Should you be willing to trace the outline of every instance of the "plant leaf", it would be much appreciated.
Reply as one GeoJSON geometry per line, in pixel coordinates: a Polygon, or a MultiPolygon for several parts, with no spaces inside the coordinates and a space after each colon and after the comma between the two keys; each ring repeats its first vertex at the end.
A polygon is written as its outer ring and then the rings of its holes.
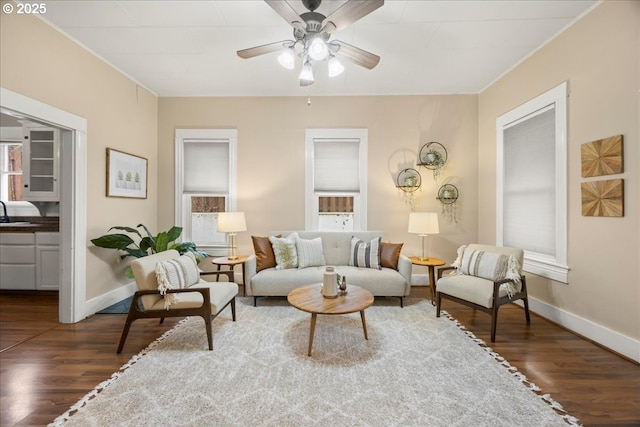
{"type": "Polygon", "coordinates": [[[117,249],[125,250],[129,245],[135,242],[128,236],[124,234],[116,233],[114,234],[107,234],[91,240],[92,243],[96,246],[104,248],[117,249]]]}
{"type": "Polygon", "coordinates": [[[168,241],[171,242],[176,241],[179,237],[183,229],[182,227],[173,226],[167,233],[168,235],[168,241]]]}
{"type": "Polygon", "coordinates": [[[161,252],[166,251],[168,246],[169,240],[167,232],[160,232],[156,237],[154,250],[156,251],[154,252],[161,252]]]}
{"type": "Polygon", "coordinates": [[[147,251],[135,248],[125,248],[124,250],[127,254],[122,256],[122,258],[124,258],[128,256],[132,256],[137,258],[141,258],[149,255],[147,251]]]}
{"type": "Polygon", "coordinates": [[[178,251],[181,255],[189,251],[191,251],[195,252],[196,250],[196,246],[194,242],[182,242],[180,243],[176,243],[172,245],[171,245],[170,249],[174,249],[178,251]]]}
{"type": "Polygon", "coordinates": [[[154,237],[152,233],[149,230],[144,224],[138,224],[137,227],[143,227],[147,235],[148,236],[152,238],[154,237]]]}
{"type": "Polygon", "coordinates": [[[152,237],[144,237],[140,242],[140,249],[146,252],[149,249],[155,250],[155,239],[152,237]]]}
{"type": "Polygon", "coordinates": [[[128,232],[133,233],[134,233],[140,237],[142,237],[137,229],[131,228],[132,227],[120,226],[114,226],[109,229],[109,231],[114,230],[114,229],[128,232]]]}

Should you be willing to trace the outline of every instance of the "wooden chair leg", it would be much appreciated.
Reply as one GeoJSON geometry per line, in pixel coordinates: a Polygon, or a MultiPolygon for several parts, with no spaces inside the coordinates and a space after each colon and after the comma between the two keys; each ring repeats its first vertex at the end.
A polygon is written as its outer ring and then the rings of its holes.
{"type": "Polygon", "coordinates": [[[165,318],[163,317],[161,318],[160,319],[159,324],[163,324],[165,318]]]}
{"type": "Polygon", "coordinates": [[[129,311],[121,336],[117,350],[117,353],[120,354],[122,350],[127,337],[131,326],[134,320],[136,320],[135,312],[135,308],[132,306],[129,311]]]}
{"type": "Polygon", "coordinates": [[[523,300],[525,311],[526,321],[528,325],[530,322],[530,315],[529,306],[528,297],[524,297],[523,300]]]}
{"type": "Polygon", "coordinates": [[[440,318],[441,306],[442,295],[438,292],[436,292],[436,317],[440,318]]]}
{"type": "Polygon", "coordinates": [[[211,315],[203,315],[202,317],[205,323],[205,326],[206,330],[209,349],[211,351],[213,350],[212,341],[212,334],[211,315]]]}
{"type": "Polygon", "coordinates": [[[235,297],[231,300],[231,304],[232,318],[235,323],[236,319],[236,299],[235,297]]]}
{"type": "Polygon", "coordinates": [[[491,342],[495,342],[496,331],[497,327],[498,307],[499,307],[494,301],[493,311],[492,309],[491,318],[492,316],[491,323],[491,342]]]}

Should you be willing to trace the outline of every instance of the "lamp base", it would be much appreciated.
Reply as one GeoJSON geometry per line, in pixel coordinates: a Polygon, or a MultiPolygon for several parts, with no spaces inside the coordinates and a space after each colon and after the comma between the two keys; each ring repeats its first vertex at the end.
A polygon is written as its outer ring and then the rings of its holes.
{"type": "Polygon", "coordinates": [[[430,259],[430,257],[423,257],[417,256],[419,257],[416,257],[418,261],[423,262],[429,261],[430,259]]]}
{"type": "Polygon", "coordinates": [[[239,256],[235,255],[231,255],[226,258],[231,261],[235,261],[235,260],[239,259],[239,256]]]}

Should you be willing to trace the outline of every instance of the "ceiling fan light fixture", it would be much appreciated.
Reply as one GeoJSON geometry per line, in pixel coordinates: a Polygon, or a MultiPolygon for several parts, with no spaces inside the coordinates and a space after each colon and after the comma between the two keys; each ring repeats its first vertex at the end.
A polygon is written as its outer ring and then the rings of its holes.
{"type": "Polygon", "coordinates": [[[300,81],[302,85],[307,85],[311,84],[315,81],[313,69],[309,60],[306,60],[301,70],[301,72],[299,76],[300,81]]]}
{"type": "Polygon", "coordinates": [[[329,49],[326,42],[319,36],[315,36],[310,42],[308,48],[308,53],[312,60],[320,61],[325,60],[329,54],[329,49]]]}
{"type": "Polygon", "coordinates": [[[335,77],[339,75],[343,72],[345,68],[341,62],[334,56],[332,54],[328,62],[328,76],[331,77],[335,77]]]}
{"type": "Polygon", "coordinates": [[[292,70],[295,66],[295,55],[292,47],[288,47],[290,48],[285,48],[277,58],[280,65],[287,69],[292,70]]]}

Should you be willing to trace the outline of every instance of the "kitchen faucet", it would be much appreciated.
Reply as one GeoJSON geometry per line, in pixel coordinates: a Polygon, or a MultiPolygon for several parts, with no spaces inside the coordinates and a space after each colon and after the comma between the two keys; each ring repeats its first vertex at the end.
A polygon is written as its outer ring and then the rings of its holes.
{"type": "Polygon", "coordinates": [[[10,221],[9,217],[7,213],[7,209],[6,204],[2,201],[0,199],[0,204],[2,204],[3,208],[3,214],[4,215],[0,216],[0,223],[9,223],[10,221]]]}

